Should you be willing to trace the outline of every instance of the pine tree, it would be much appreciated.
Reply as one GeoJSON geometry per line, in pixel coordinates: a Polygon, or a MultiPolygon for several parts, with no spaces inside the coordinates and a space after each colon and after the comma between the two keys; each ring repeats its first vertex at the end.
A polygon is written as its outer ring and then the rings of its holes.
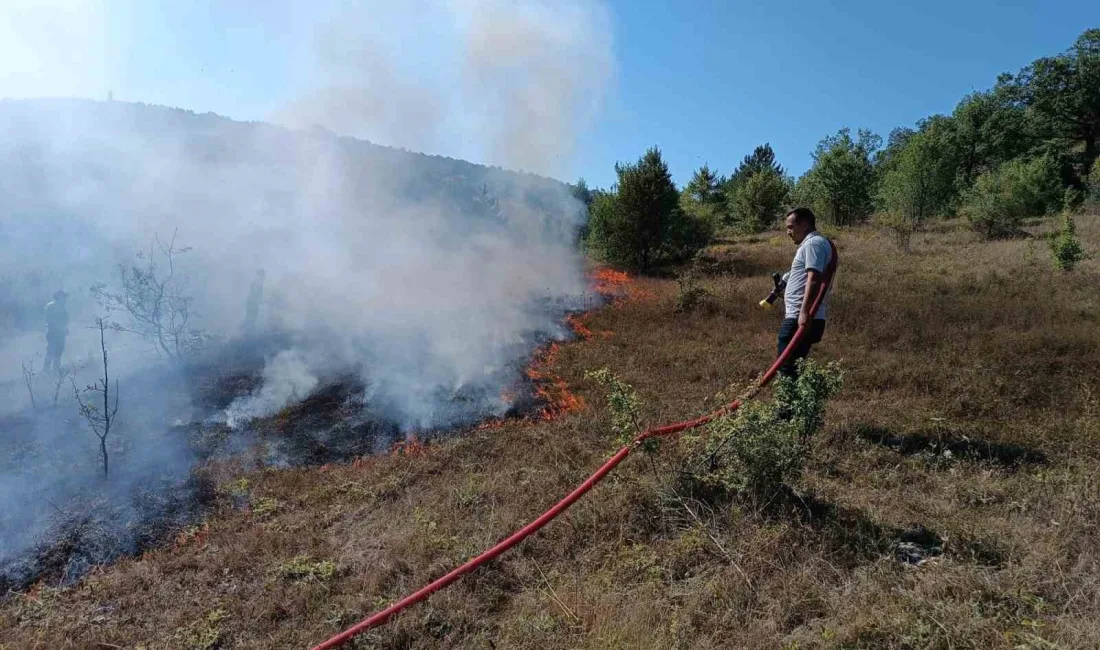
{"type": "Polygon", "coordinates": [[[683,258],[707,244],[712,230],[710,223],[683,210],[680,205],[680,194],[672,180],[668,167],[657,148],[650,148],[635,164],[616,164],[618,183],[612,192],[598,194],[593,204],[588,245],[607,261],[644,272],[661,262],[683,258]]]}
{"type": "Polygon", "coordinates": [[[725,179],[709,168],[709,165],[705,164],[695,172],[692,179],[684,188],[681,194],[681,208],[696,218],[704,219],[716,224],[728,220],[728,213],[726,206],[725,179]]]}
{"type": "Polygon", "coordinates": [[[723,186],[726,180],[709,168],[709,165],[705,164],[694,173],[692,180],[684,187],[684,193],[687,198],[694,202],[705,205],[716,205],[724,203],[723,186]]]}
{"type": "Polygon", "coordinates": [[[749,176],[745,181],[738,185],[730,200],[730,209],[734,222],[741,232],[760,232],[772,226],[780,216],[789,193],[789,187],[785,179],[777,174],[770,167],[749,176]]]}
{"type": "Polygon", "coordinates": [[[772,170],[780,179],[786,175],[782,166],[777,163],[775,155],[768,142],[755,148],[752,154],[745,156],[729,180],[727,194],[732,195],[738,185],[755,173],[766,170],[772,170]]]}

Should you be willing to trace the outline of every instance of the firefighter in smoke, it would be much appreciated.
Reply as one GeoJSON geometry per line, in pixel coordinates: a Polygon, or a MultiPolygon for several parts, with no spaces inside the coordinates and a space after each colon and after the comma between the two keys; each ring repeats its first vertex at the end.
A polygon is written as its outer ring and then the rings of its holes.
{"type": "Polygon", "coordinates": [[[263,288],[265,277],[265,270],[259,269],[251,283],[246,305],[246,311],[244,327],[246,334],[251,334],[255,333],[258,318],[259,308],[263,298],[263,288]]]}
{"type": "Polygon", "coordinates": [[[43,369],[44,373],[49,371],[60,372],[61,368],[61,356],[64,350],[69,324],[69,316],[66,306],[67,292],[58,289],[53,296],[53,300],[45,306],[45,317],[47,348],[43,369]]]}

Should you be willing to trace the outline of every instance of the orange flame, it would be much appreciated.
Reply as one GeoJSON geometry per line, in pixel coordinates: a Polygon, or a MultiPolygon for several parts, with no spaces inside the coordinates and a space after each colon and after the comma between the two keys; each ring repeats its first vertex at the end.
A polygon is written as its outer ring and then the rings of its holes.
{"type": "Polygon", "coordinates": [[[625,286],[630,283],[630,277],[624,272],[618,271],[608,268],[598,268],[590,273],[589,277],[596,292],[604,294],[618,294],[622,293],[625,286]]]}
{"type": "MultiPolygon", "coordinates": [[[[560,348],[559,343],[552,343],[547,347],[536,352],[526,372],[533,385],[534,395],[542,405],[537,415],[538,419],[546,421],[583,409],[585,405],[583,398],[572,393],[564,379],[556,375],[552,369],[560,348]]],[[[590,272],[588,276],[595,291],[602,294],[620,296],[628,292],[631,296],[643,294],[631,286],[632,280],[627,273],[608,268],[598,268],[590,272]]],[[[592,338],[594,334],[586,322],[593,312],[567,314],[566,321],[575,334],[582,339],[592,338]]],[[[509,421],[503,417],[482,422],[474,428],[479,431],[492,430],[503,426],[509,421]]],[[[518,396],[514,387],[505,387],[500,394],[501,401],[506,404],[512,404],[518,396]]],[[[416,449],[410,449],[399,442],[392,451],[406,453],[419,453],[416,449]]],[[[612,332],[599,332],[599,336],[611,336],[612,332]]]]}
{"type": "Polygon", "coordinates": [[[608,268],[597,268],[589,273],[588,276],[594,291],[607,296],[611,296],[613,300],[618,301],[625,297],[636,300],[641,299],[651,299],[656,297],[652,291],[639,287],[627,273],[608,268]]]}
{"type": "Polygon", "coordinates": [[[403,441],[398,441],[394,443],[390,450],[393,455],[415,456],[423,454],[427,452],[427,445],[419,439],[418,435],[414,434],[403,441]]]}
{"type": "Polygon", "coordinates": [[[573,394],[563,379],[552,372],[552,367],[560,347],[557,343],[553,343],[537,355],[526,373],[533,383],[536,396],[544,405],[537,416],[544,421],[554,419],[562,415],[582,409],[585,405],[583,399],[573,394]]]}
{"type": "Polygon", "coordinates": [[[507,421],[502,418],[497,419],[492,419],[482,423],[475,427],[475,430],[482,431],[498,429],[504,426],[507,421]]]}
{"type": "Polygon", "coordinates": [[[591,338],[593,334],[587,326],[585,322],[589,314],[571,314],[566,317],[566,321],[577,336],[582,339],[591,338]]]}
{"type": "Polygon", "coordinates": [[[208,523],[204,523],[200,528],[189,530],[185,530],[178,533],[175,543],[175,549],[181,548],[192,542],[194,542],[201,546],[205,543],[206,538],[210,532],[210,528],[208,523]]]}

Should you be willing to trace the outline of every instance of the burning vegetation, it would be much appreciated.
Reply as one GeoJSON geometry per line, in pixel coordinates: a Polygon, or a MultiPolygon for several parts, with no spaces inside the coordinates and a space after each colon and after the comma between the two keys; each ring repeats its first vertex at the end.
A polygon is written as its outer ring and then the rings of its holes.
{"type": "Polygon", "coordinates": [[[0,216],[0,358],[14,359],[0,385],[0,593],[43,579],[73,581],[90,568],[162,543],[204,515],[215,501],[210,488],[228,473],[260,467],[318,466],[382,454],[416,455],[435,437],[484,423],[575,410],[577,402],[550,369],[552,342],[566,337],[563,319],[584,307],[585,279],[572,240],[584,208],[565,185],[551,179],[392,150],[334,136],[296,132],[174,110],[125,102],[8,102],[0,107],[0,126],[26,125],[0,144],[0,158],[14,172],[1,192],[13,216],[0,216]],[[53,291],[66,294],[70,329],[56,377],[41,368],[43,304],[53,291]],[[82,203],[58,209],[49,190],[63,194],[68,183],[88,187],[82,203]],[[174,185],[168,189],[141,174],[142,162],[155,159],[174,185]],[[358,237],[364,233],[384,245],[369,251],[358,237]],[[51,152],[29,163],[20,152],[51,152]],[[196,142],[183,152],[164,143],[196,142]],[[57,186],[41,187],[40,179],[63,179],[57,186]],[[212,175],[235,181],[211,187],[212,175]],[[109,382],[101,363],[110,351],[109,382]],[[441,259],[454,272],[439,273],[441,259]],[[525,370],[535,355],[533,377],[525,370]]]}
{"type": "MultiPolygon", "coordinates": [[[[19,550],[8,549],[0,560],[0,587],[19,589],[44,578],[63,583],[77,579],[91,568],[127,555],[139,554],[168,540],[198,540],[209,530],[196,523],[221,499],[213,487],[246,468],[312,466],[327,469],[337,463],[363,464],[381,455],[418,456],[426,451],[434,438],[459,428],[494,429],[512,421],[546,422],[585,408],[584,398],[574,393],[558,369],[562,332],[551,334],[554,318],[580,340],[611,334],[590,329],[591,307],[645,295],[627,273],[599,267],[587,275],[589,291],[603,299],[598,303],[561,298],[538,304],[546,328],[511,353],[517,356],[499,379],[431,398],[439,403],[436,412],[457,414],[414,427],[371,397],[370,376],[338,367],[310,365],[311,357],[295,348],[295,333],[270,328],[251,332],[246,338],[211,341],[187,354],[169,356],[170,363],[125,375],[123,405],[117,431],[99,441],[103,461],[111,450],[111,474],[85,498],[47,495],[48,510],[35,505],[34,516],[51,521],[19,550]],[[156,457],[147,445],[163,450],[156,457]],[[144,470],[135,474],[135,462],[144,470]]],[[[41,430],[64,423],[62,403],[49,410],[33,408],[30,417],[8,418],[12,461],[25,469],[42,460],[41,430]]],[[[109,328],[103,352],[128,333],[122,325],[109,328]]],[[[158,269],[147,262],[148,286],[158,287],[158,269]]],[[[55,460],[70,467],[82,466],[82,459],[67,456],[55,460]]],[[[80,431],[64,434],[58,429],[50,435],[77,440],[80,431]]],[[[191,298],[181,290],[177,298],[190,302],[191,298]]],[[[232,499],[232,507],[252,507],[232,499]]],[[[133,306],[136,301],[114,302],[133,306]]]]}
{"type": "Polygon", "coordinates": [[[643,286],[637,280],[625,272],[606,267],[599,267],[588,273],[588,279],[595,292],[614,302],[626,299],[635,300],[651,300],[657,295],[650,289],[643,286]]]}
{"type": "MultiPolygon", "coordinates": [[[[265,386],[265,359],[285,342],[276,337],[256,341],[224,344],[165,374],[157,371],[135,380],[135,389],[127,397],[155,406],[144,391],[161,392],[167,381],[177,393],[176,408],[190,404],[191,418],[164,429],[163,436],[185,445],[192,460],[161,480],[135,485],[130,495],[94,495],[87,499],[50,505],[54,512],[52,528],[40,537],[29,553],[3,564],[5,589],[20,589],[44,579],[66,583],[78,578],[91,568],[126,555],[140,554],[169,540],[176,549],[191,543],[204,543],[210,528],[201,522],[205,512],[228,498],[229,507],[253,510],[258,506],[234,496],[234,489],[213,489],[243,469],[261,466],[289,467],[311,465],[324,472],[342,462],[361,468],[379,456],[418,456],[429,450],[432,440],[454,428],[445,426],[409,433],[394,421],[372,412],[364,398],[366,387],[357,373],[343,374],[323,379],[306,394],[270,414],[228,424],[225,415],[244,397],[257,394],[265,386]],[[124,522],[127,543],[118,544],[119,524],[124,522]],[[131,510],[130,502],[141,504],[140,510],[131,510]]],[[[525,361],[517,360],[516,378],[499,391],[499,401],[508,407],[503,417],[481,417],[476,430],[496,429],[511,421],[546,422],[585,408],[585,400],[572,391],[558,369],[563,342],[551,341],[536,347],[525,361]]],[[[612,302],[636,295],[626,274],[602,268],[589,276],[591,290],[612,302]]],[[[594,311],[573,311],[564,315],[565,324],[578,340],[595,336],[587,324],[594,311]]],[[[121,476],[127,476],[129,459],[122,443],[118,449],[121,476]]],[[[122,441],[134,436],[133,422],[122,421],[119,437],[122,441]]],[[[33,420],[9,419],[13,431],[32,426],[33,420]]],[[[152,426],[142,410],[131,417],[152,426]]]]}
{"type": "Polygon", "coordinates": [[[584,405],[584,400],[571,392],[564,379],[554,373],[555,358],[560,349],[559,343],[553,343],[537,353],[534,360],[525,373],[532,383],[537,400],[542,404],[538,416],[543,420],[549,420],[582,409],[584,405]]]}
{"type": "Polygon", "coordinates": [[[566,322],[577,337],[581,339],[586,339],[591,338],[593,334],[586,324],[586,313],[579,314],[571,314],[566,317],[566,322]]]}
{"type": "MultiPolygon", "coordinates": [[[[525,391],[524,387],[507,389],[501,393],[501,400],[509,404],[519,404],[521,395],[527,392],[533,399],[533,411],[539,420],[548,421],[585,408],[584,399],[573,392],[556,370],[558,356],[562,343],[552,342],[539,348],[535,353],[524,373],[529,383],[525,391]]],[[[652,294],[638,287],[627,273],[606,267],[598,267],[587,274],[590,286],[596,294],[613,303],[621,300],[643,298],[652,294]]],[[[592,338],[595,334],[589,327],[587,321],[595,311],[587,310],[566,314],[565,321],[575,337],[582,340],[592,338]]],[[[492,420],[477,427],[483,429],[499,427],[503,420],[492,420]]],[[[611,332],[599,332],[600,335],[607,336],[611,332]]]]}
{"type": "Polygon", "coordinates": [[[630,279],[627,273],[606,267],[600,267],[590,272],[588,276],[595,291],[600,294],[613,297],[622,295],[630,282],[630,279]]]}

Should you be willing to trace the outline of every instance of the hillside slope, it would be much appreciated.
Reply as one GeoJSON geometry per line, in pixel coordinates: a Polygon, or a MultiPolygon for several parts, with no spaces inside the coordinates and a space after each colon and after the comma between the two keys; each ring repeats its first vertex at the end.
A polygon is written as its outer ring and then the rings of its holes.
{"type": "MultiPolygon", "coordinates": [[[[5,191],[11,191],[26,174],[44,182],[52,176],[50,154],[64,153],[50,147],[75,135],[92,135],[101,148],[94,152],[104,158],[83,161],[89,168],[72,170],[77,173],[102,174],[134,168],[132,158],[109,159],[132,143],[141,143],[160,153],[170,149],[194,160],[220,164],[246,163],[270,165],[271,171],[295,167],[294,153],[304,141],[331,141],[357,165],[374,173],[389,173],[400,194],[412,198],[447,193],[459,188],[473,191],[455,193],[455,198],[476,193],[484,184],[506,197],[522,196],[524,190],[543,191],[565,187],[562,182],[533,174],[517,172],[437,155],[418,153],[375,144],[351,137],[341,137],[319,128],[304,133],[262,122],[241,122],[212,113],[198,114],[190,110],[138,103],[68,99],[38,99],[34,100],[0,100],[0,131],[4,136],[1,148],[5,191]]],[[[57,177],[54,182],[72,183],[73,175],[57,177]]]]}
{"type": "Polygon", "coordinates": [[[47,575],[81,576],[88,567],[139,551],[164,535],[163,524],[182,525],[208,496],[191,471],[214,456],[265,447],[255,462],[288,467],[366,453],[396,437],[466,425],[518,408],[527,360],[540,343],[569,336],[564,314],[584,299],[583,261],[574,242],[585,209],[566,185],[554,180],[375,146],[367,142],[160,107],[109,101],[0,101],[0,517],[0,593],[47,575]],[[344,404],[345,410],[322,426],[298,422],[285,447],[257,439],[250,423],[309,397],[344,404]],[[75,395],[103,380],[104,354],[122,413],[102,447],[86,425],[75,395]],[[46,371],[43,308],[59,288],[69,293],[63,363],[72,376],[46,371]],[[95,323],[104,317],[110,322],[102,339],[95,323]]]}
{"type": "MultiPolygon", "coordinates": [[[[1094,258],[1069,275],[1054,271],[1042,239],[985,243],[950,222],[914,238],[912,256],[898,255],[887,238],[865,228],[838,235],[841,263],[828,331],[815,357],[841,360],[847,373],[844,391],[830,404],[825,432],[815,440],[811,465],[795,488],[801,499],[779,509],[710,500],[677,487],[683,451],[673,443],[651,458],[633,457],[559,520],[515,550],[368,636],[356,648],[1100,648],[1100,487],[1099,260],[1094,258]],[[923,562],[904,561],[915,548],[923,562]]],[[[584,379],[584,371],[608,366],[643,395],[646,425],[677,420],[710,409],[729,385],[748,383],[773,355],[776,317],[754,307],[770,286],[766,273],[789,264],[790,242],[773,233],[719,242],[707,252],[713,263],[702,285],[712,296],[709,307],[678,315],[674,280],[637,280],[628,298],[585,319],[591,337],[559,348],[552,367],[588,406],[550,421],[515,421],[463,433],[437,444],[334,467],[227,473],[218,512],[169,546],[97,571],[73,587],[39,586],[0,605],[0,648],[305,648],[420,586],[527,522],[585,477],[615,448],[602,390],[584,379]]],[[[1093,214],[1078,220],[1087,251],[1100,252],[1100,218],[1093,214]]],[[[1052,222],[1028,227],[1045,233],[1052,222]]]]}
{"type": "MultiPolygon", "coordinates": [[[[62,283],[71,288],[106,279],[117,263],[131,263],[134,248],[146,249],[154,233],[166,237],[178,230],[181,242],[206,258],[218,255],[216,283],[233,277],[221,293],[230,293],[235,312],[249,274],[236,281],[228,258],[248,274],[287,239],[315,240],[342,219],[350,220],[340,240],[364,257],[379,256],[399,243],[384,238],[392,233],[377,226],[377,214],[410,221],[409,230],[420,227],[429,235],[440,229],[436,212],[463,223],[466,233],[481,232],[517,214],[526,240],[545,239],[580,225],[584,206],[570,199],[570,186],[557,180],[449,158],[403,151],[320,130],[296,131],[260,122],[239,122],[214,114],[141,104],[84,100],[0,100],[0,307],[0,333],[37,326],[43,301],[62,283]]],[[[225,307],[216,302],[199,310],[210,317],[225,307]]]]}

